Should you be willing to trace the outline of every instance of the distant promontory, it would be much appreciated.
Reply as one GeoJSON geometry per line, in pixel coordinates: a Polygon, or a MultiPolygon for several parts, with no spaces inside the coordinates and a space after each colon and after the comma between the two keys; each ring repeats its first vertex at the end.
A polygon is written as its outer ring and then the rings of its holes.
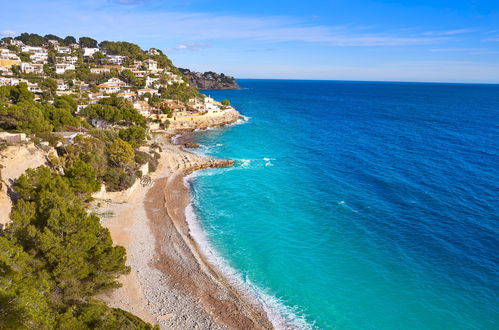
{"type": "Polygon", "coordinates": [[[188,69],[179,68],[182,74],[186,76],[189,80],[191,84],[199,89],[207,90],[220,89],[239,89],[240,87],[236,81],[234,77],[226,75],[222,73],[220,74],[210,71],[202,73],[198,72],[194,72],[188,69]]]}

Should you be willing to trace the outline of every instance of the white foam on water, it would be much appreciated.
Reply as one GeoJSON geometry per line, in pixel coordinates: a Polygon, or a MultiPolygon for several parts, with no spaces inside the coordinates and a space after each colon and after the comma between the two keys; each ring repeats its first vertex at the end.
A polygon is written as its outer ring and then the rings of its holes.
{"type": "MultiPolygon", "coordinates": [[[[240,273],[227,262],[211,245],[194,210],[193,199],[184,211],[190,234],[194,239],[207,259],[209,263],[215,266],[226,277],[230,284],[237,288],[250,302],[264,310],[275,329],[281,330],[302,329],[313,329],[314,326],[308,323],[303,316],[299,316],[296,312],[297,308],[287,306],[278,298],[270,294],[264,289],[259,287],[255,284],[245,275],[240,273]]],[[[195,172],[185,177],[183,182],[192,193],[191,185],[192,179],[200,175],[195,172]]]]}

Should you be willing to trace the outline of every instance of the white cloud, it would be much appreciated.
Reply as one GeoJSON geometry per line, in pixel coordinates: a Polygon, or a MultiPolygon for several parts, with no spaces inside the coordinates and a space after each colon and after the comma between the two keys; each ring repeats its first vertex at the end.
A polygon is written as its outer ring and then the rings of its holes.
{"type": "Polygon", "coordinates": [[[9,37],[17,35],[16,34],[16,32],[12,30],[3,30],[5,31],[1,31],[0,34],[0,35],[5,36],[9,36],[9,37]]]}
{"type": "Polygon", "coordinates": [[[468,29],[461,29],[442,31],[431,31],[423,33],[423,35],[427,35],[432,36],[430,35],[441,36],[450,36],[462,34],[471,33],[476,31],[477,30],[470,28],[466,28],[468,29]]]}
{"type": "Polygon", "coordinates": [[[207,43],[195,42],[191,42],[193,43],[182,44],[175,46],[177,47],[172,48],[168,48],[167,51],[171,52],[172,51],[184,51],[186,50],[195,51],[211,47],[211,45],[207,43]]]}
{"type": "Polygon", "coordinates": [[[433,48],[435,49],[430,49],[431,52],[469,52],[471,51],[475,52],[482,51],[486,51],[486,49],[484,48],[433,48]]]}

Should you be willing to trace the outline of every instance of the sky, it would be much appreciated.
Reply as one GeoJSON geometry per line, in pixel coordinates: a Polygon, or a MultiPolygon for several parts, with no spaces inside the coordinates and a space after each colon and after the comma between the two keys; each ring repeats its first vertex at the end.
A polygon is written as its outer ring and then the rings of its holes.
{"type": "Polygon", "coordinates": [[[252,1],[222,0],[85,0],[72,1],[51,0],[25,0],[21,1],[3,1],[0,16],[0,36],[13,36],[23,32],[76,36],[88,36],[98,40],[127,41],[136,43],[144,48],[155,47],[164,51],[178,66],[197,71],[216,71],[242,78],[358,80],[434,82],[499,83],[499,0],[309,0],[305,1],[281,0],[252,1]]]}

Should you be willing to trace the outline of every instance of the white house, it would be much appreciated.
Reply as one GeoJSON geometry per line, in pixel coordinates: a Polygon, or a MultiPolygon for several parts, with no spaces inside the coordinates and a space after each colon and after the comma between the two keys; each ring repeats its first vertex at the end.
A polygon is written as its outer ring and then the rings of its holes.
{"type": "Polygon", "coordinates": [[[136,98],[136,93],[132,92],[121,92],[123,93],[119,93],[115,96],[120,97],[121,97],[128,100],[132,100],[136,98]]]}
{"type": "Polygon", "coordinates": [[[58,62],[70,64],[77,64],[78,60],[78,57],[76,56],[66,56],[64,57],[59,57],[57,58],[58,62]]]}
{"type": "Polygon", "coordinates": [[[139,97],[140,97],[146,94],[146,93],[150,93],[152,95],[157,94],[155,95],[159,94],[159,91],[157,89],[143,88],[145,89],[141,89],[137,90],[137,93],[139,97]]]}
{"type": "Polygon", "coordinates": [[[121,89],[121,87],[115,84],[105,83],[101,84],[96,87],[98,88],[100,92],[107,93],[107,94],[118,93],[121,89]]]}
{"type": "Polygon", "coordinates": [[[96,74],[101,74],[110,73],[110,69],[108,68],[98,67],[96,68],[91,68],[90,71],[91,73],[96,74]]]}
{"type": "Polygon", "coordinates": [[[125,58],[125,56],[117,55],[107,55],[106,58],[109,62],[109,63],[114,64],[122,64],[124,62],[125,58]]]}
{"type": "Polygon", "coordinates": [[[109,80],[108,78],[107,84],[108,84],[120,87],[127,87],[127,84],[123,81],[118,78],[110,78],[109,80]]]}
{"type": "Polygon", "coordinates": [[[4,59],[20,61],[20,59],[15,52],[10,51],[9,49],[1,48],[0,49],[0,59],[4,59]]]}
{"type": "Polygon", "coordinates": [[[150,48],[147,53],[150,55],[156,56],[161,54],[160,53],[157,49],[153,48],[150,48]]]}
{"type": "Polygon", "coordinates": [[[75,66],[72,64],[60,63],[55,65],[55,70],[56,74],[62,74],[69,70],[75,70],[75,66]]]}
{"type": "Polygon", "coordinates": [[[24,52],[34,54],[41,54],[48,55],[48,51],[45,48],[41,47],[26,46],[22,46],[21,48],[21,52],[24,52]]]}
{"type": "Polygon", "coordinates": [[[92,56],[97,52],[99,52],[99,48],[90,48],[84,47],[86,48],[83,48],[84,53],[83,55],[84,57],[88,57],[92,56]]]}
{"type": "Polygon", "coordinates": [[[43,74],[43,64],[36,64],[25,62],[21,62],[20,68],[23,73],[30,73],[43,74]]]}
{"type": "Polygon", "coordinates": [[[68,84],[62,79],[57,79],[57,90],[60,91],[64,91],[68,89],[68,84]]]}
{"type": "Polygon", "coordinates": [[[156,61],[149,59],[145,61],[145,65],[146,65],[148,70],[151,71],[156,71],[158,69],[157,65],[157,61],[156,61]]]}
{"type": "Polygon", "coordinates": [[[155,78],[151,77],[148,76],[146,79],[146,87],[153,87],[154,84],[158,81],[159,81],[159,78],[155,78]]]}
{"type": "Polygon", "coordinates": [[[24,43],[22,41],[14,39],[11,39],[10,42],[11,45],[19,46],[20,47],[24,45],[24,43]]]}
{"type": "Polygon", "coordinates": [[[41,88],[35,83],[29,83],[28,81],[27,86],[28,90],[33,93],[37,94],[41,94],[42,92],[41,88]]]}
{"type": "Polygon", "coordinates": [[[30,60],[35,63],[39,63],[44,64],[48,63],[48,54],[41,53],[38,53],[30,55],[30,60]]]}
{"type": "Polygon", "coordinates": [[[67,54],[71,54],[71,48],[69,47],[62,47],[58,46],[54,49],[56,49],[57,53],[67,54]]]}

